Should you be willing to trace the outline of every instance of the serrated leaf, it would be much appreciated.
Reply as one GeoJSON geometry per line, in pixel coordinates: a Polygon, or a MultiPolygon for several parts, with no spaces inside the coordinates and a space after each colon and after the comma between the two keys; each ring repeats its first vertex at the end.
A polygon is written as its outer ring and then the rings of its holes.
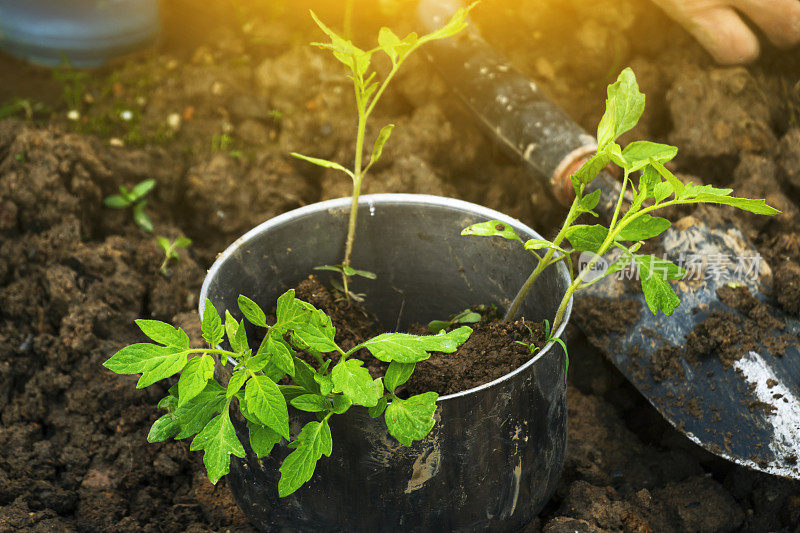
{"type": "Polygon", "coordinates": [[[175,410],[174,414],[177,418],[180,425],[180,431],[175,438],[180,439],[186,438],[195,434],[202,430],[211,418],[224,407],[226,400],[225,393],[225,389],[215,381],[212,380],[207,384],[205,389],[199,394],[175,410]]]}
{"type": "Polygon", "coordinates": [[[279,388],[284,397],[287,402],[291,402],[291,400],[297,397],[309,393],[306,389],[300,386],[294,385],[279,385],[279,388]]]}
{"type": "Polygon", "coordinates": [[[317,461],[324,455],[330,456],[332,449],[332,439],[327,420],[322,422],[312,421],[307,423],[303,428],[296,441],[296,446],[293,452],[288,455],[279,469],[281,475],[278,485],[279,496],[284,497],[294,492],[298,489],[312,477],[317,461]]]}
{"type": "Polygon", "coordinates": [[[320,393],[320,388],[314,377],[316,373],[312,367],[306,362],[296,356],[294,357],[295,369],[294,381],[309,392],[314,393],[320,393]]]}
{"type": "Polygon", "coordinates": [[[392,131],[394,127],[394,124],[388,124],[381,129],[375,141],[372,151],[370,163],[371,164],[375,162],[379,159],[381,155],[385,144],[389,138],[392,131]]]}
{"type": "Polygon", "coordinates": [[[295,373],[295,367],[293,359],[295,352],[281,339],[268,334],[262,341],[257,353],[252,359],[252,364],[248,360],[248,368],[254,371],[261,370],[269,363],[281,370],[284,374],[288,374],[293,377],[295,373]]]}
{"type": "Polygon", "coordinates": [[[386,397],[382,397],[375,406],[368,408],[368,415],[372,418],[377,418],[381,416],[384,412],[388,404],[388,401],[386,397]]]}
{"type": "Polygon", "coordinates": [[[216,309],[210,300],[206,299],[203,315],[201,327],[203,339],[213,348],[217,346],[222,341],[225,330],[216,309]]]}
{"type": "Polygon", "coordinates": [[[578,191],[577,184],[589,185],[597,176],[610,162],[610,158],[605,152],[600,152],[595,154],[588,160],[573,174],[571,178],[576,189],[576,194],[578,191]]]}
{"type": "Polygon", "coordinates": [[[273,447],[281,441],[282,437],[276,432],[270,428],[253,422],[248,420],[247,425],[251,447],[258,458],[263,458],[269,455],[273,447]]]}
{"type": "Polygon", "coordinates": [[[493,220],[489,221],[473,224],[462,230],[461,235],[490,236],[496,236],[515,241],[522,242],[522,241],[513,228],[504,222],[493,220]]]}
{"type": "Polygon", "coordinates": [[[639,270],[639,275],[644,295],[649,308],[654,315],[660,310],[669,317],[680,303],[680,299],[672,288],[669,282],[682,279],[685,275],[685,270],[666,260],[650,255],[635,255],[634,259],[639,270]]]}
{"type": "Polygon", "coordinates": [[[678,148],[670,145],[646,141],[636,141],[627,145],[622,151],[622,156],[626,163],[626,167],[629,172],[635,172],[647,166],[653,160],[660,163],[664,163],[674,158],[677,154],[678,148]]]}
{"type": "Polygon", "coordinates": [[[326,396],[332,392],[334,387],[333,381],[330,375],[323,374],[318,372],[314,375],[314,379],[319,386],[320,394],[326,396]]]}
{"type": "Polygon", "coordinates": [[[333,391],[344,393],[355,404],[371,407],[377,404],[379,397],[373,384],[373,380],[367,369],[362,366],[363,362],[356,359],[349,359],[340,362],[333,368],[331,376],[333,381],[334,387],[333,391]]]}
{"type": "Polygon", "coordinates": [[[726,196],[722,196],[714,194],[703,193],[697,195],[693,200],[699,203],[708,203],[732,206],[745,211],[751,212],[756,214],[772,216],[782,212],[768,205],[764,199],[751,199],[726,196]]]}
{"type": "Polygon", "coordinates": [[[339,350],[334,341],[335,329],[329,317],[322,310],[314,310],[308,323],[299,327],[294,330],[295,337],[299,339],[308,347],[319,352],[325,353],[339,350]]]}
{"type": "Polygon", "coordinates": [[[676,198],[679,198],[685,189],[685,185],[671,172],[658,162],[654,160],[651,165],[671,186],[675,194],[676,198]]]}
{"type": "Polygon", "coordinates": [[[452,36],[463,30],[467,25],[466,19],[470,11],[479,2],[474,2],[467,6],[459,9],[454,13],[446,24],[440,28],[430,33],[419,38],[419,43],[422,44],[430,41],[444,39],[452,36]]]}
{"type": "Polygon", "coordinates": [[[582,197],[577,207],[583,212],[593,213],[593,211],[598,204],[601,196],[602,190],[598,189],[582,197]]]}
{"type": "Polygon", "coordinates": [[[335,395],[332,400],[332,409],[335,414],[342,414],[346,412],[351,406],[353,402],[345,395],[341,394],[339,395],[335,395]]]}
{"type": "Polygon", "coordinates": [[[228,386],[226,390],[226,398],[230,398],[237,394],[242,387],[245,383],[250,375],[244,368],[234,371],[228,383],[228,386]]]}
{"type": "Polygon", "coordinates": [[[155,320],[137,319],[135,322],[145,335],[154,341],[164,345],[176,347],[182,349],[188,349],[190,344],[189,336],[181,329],[177,329],[167,323],[155,320]]]}
{"type": "Polygon", "coordinates": [[[639,90],[634,73],[630,68],[625,68],[620,74],[615,82],[607,87],[606,109],[598,127],[598,143],[601,148],[614,141],[621,135],[634,127],[642,114],[645,106],[645,97],[639,90]]]}
{"type": "Polygon", "coordinates": [[[415,368],[415,363],[401,363],[397,361],[392,361],[386,371],[384,377],[384,383],[387,390],[393,393],[397,387],[408,381],[412,374],[415,368]]]}
{"type": "Polygon", "coordinates": [[[380,47],[389,57],[392,63],[396,63],[399,56],[399,54],[396,48],[401,42],[400,38],[390,29],[386,27],[383,27],[379,29],[378,42],[380,47]]]}
{"type": "Polygon", "coordinates": [[[263,424],[275,430],[285,438],[289,439],[288,411],[285,399],[277,385],[266,376],[256,376],[248,380],[245,389],[245,396],[248,408],[263,424]]]}
{"type": "Polygon", "coordinates": [[[137,388],[143,388],[181,371],[188,361],[186,352],[176,347],[164,346],[148,343],[137,343],[123,348],[102,364],[114,372],[120,374],[134,374],[141,373],[142,375],[137,384],[137,388]]]}
{"type": "Polygon", "coordinates": [[[212,419],[206,426],[194,439],[190,447],[190,451],[204,450],[203,461],[206,467],[209,480],[214,484],[223,476],[229,473],[230,461],[230,454],[241,458],[245,456],[244,449],[238,439],[234,428],[230,420],[227,410],[212,419]]]}
{"type": "Polygon", "coordinates": [[[190,359],[184,368],[180,376],[178,383],[179,400],[178,405],[183,405],[204,390],[209,380],[213,378],[215,365],[212,357],[208,354],[204,354],[190,359]]]}
{"type": "Polygon", "coordinates": [[[294,289],[290,289],[283,294],[277,299],[276,314],[276,323],[270,329],[270,334],[274,337],[281,336],[289,330],[293,330],[305,326],[311,318],[312,311],[309,308],[310,304],[306,307],[304,302],[295,298],[295,293],[294,289]]]}
{"type": "Polygon", "coordinates": [[[572,246],[574,250],[581,252],[587,251],[597,253],[608,235],[608,229],[600,224],[590,226],[579,224],[570,227],[566,233],[566,237],[572,246]]]}
{"type": "Polygon", "coordinates": [[[636,241],[645,240],[659,235],[671,226],[670,221],[664,218],[652,216],[648,214],[641,214],[625,226],[620,232],[617,237],[618,240],[629,241],[636,241]]]}
{"type": "Polygon", "coordinates": [[[294,407],[300,410],[310,412],[326,412],[332,409],[332,405],[329,399],[322,396],[313,394],[303,394],[292,399],[290,403],[294,407]]]}
{"type": "Polygon", "coordinates": [[[237,353],[241,353],[249,349],[244,322],[240,323],[226,310],[225,328],[228,339],[229,342],[233,351],[237,353]]]}
{"type": "Polygon", "coordinates": [[[161,442],[176,436],[180,430],[180,426],[178,422],[178,418],[172,413],[167,413],[156,420],[151,427],[146,440],[151,443],[161,442]]]}
{"type": "Polygon", "coordinates": [[[368,349],[374,357],[385,362],[396,361],[403,363],[415,363],[429,358],[431,352],[452,353],[467,340],[472,332],[471,328],[467,326],[462,326],[447,333],[440,333],[436,335],[420,336],[403,333],[384,333],[360,344],[359,347],[368,349]]]}
{"type": "Polygon", "coordinates": [[[266,320],[266,316],[263,310],[253,301],[249,298],[243,295],[239,295],[237,301],[240,310],[245,318],[253,324],[260,327],[267,327],[266,320]]]}
{"type": "Polygon", "coordinates": [[[389,432],[403,445],[410,446],[414,440],[421,440],[430,432],[435,422],[433,416],[435,412],[438,394],[434,392],[429,392],[413,396],[405,400],[395,398],[385,411],[385,419],[389,432]]]}

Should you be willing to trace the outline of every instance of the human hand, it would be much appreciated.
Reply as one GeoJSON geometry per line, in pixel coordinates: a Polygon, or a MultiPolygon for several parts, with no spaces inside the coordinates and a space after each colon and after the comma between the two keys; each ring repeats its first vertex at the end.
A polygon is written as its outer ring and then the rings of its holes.
{"type": "Polygon", "coordinates": [[[720,64],[738,64],[750,62],[758,56],[760,47],[757,37],[742,19],[740,13],[745,15],[762,30],[771,42],[780,47],[790,47],[800,42],[800,0],[652,0],[668,14],[686,28],[720,64]]]}

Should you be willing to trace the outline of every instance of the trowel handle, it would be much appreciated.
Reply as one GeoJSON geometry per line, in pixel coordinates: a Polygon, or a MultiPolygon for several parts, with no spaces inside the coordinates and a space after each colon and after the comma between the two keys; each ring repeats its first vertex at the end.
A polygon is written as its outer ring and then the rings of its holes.
{"type": "MultiPolygon", "coordinates": [[[[570,176],[596,151],[597,142],[544,94],[535,83],[516,70],[472,30],[457,37],[430,43],[425,49],[448,85],[466,104],[495,138],[505,147],[528,163],[536,177],[548,180],[558,201],[568,205],[574,196],[570,176]]],[[[590,186],[590,191],[599,188],[604,191],[596,211],[605,218],[611,218],[621,186],[606,170],[590,186]]]]}

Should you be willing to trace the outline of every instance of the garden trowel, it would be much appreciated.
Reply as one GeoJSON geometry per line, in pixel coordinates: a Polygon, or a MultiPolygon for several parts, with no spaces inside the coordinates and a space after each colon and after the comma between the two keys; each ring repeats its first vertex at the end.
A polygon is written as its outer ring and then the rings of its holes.
{"type": "MultiPolygon", "coordinates": [[[[770,304],[766,283],[770,278],[769,267],[737,227],[702,222],[702,208],[694,216],[684,218],[663,234],[662,253],[688,270],[687,278],[674,286],[682,301],[671,317],[651,314],[640,291],[627,292],[630,282],[609,276],[577,297],[600,302],[600,313],[577,312],[574,318],[591,342],[608,356],[615,365],[672,425],[706,450],[747,467],[783,477],[800,479],[800,323],[770,304]],[[729,329],[760,328],[732,357],[728,346],[724,357],[722,347],[713,345],[702,356],[684,358],[687,335],[699,342],[709,340],[704,332],[710,318],[717,323],[727,323],[729,329]],[[734,308],[722,302],[717,291],[742,291],[745,286],[756,299],[745,305],[726,299],[734,308]],[[626,326],[609,329],[598,318],[607,308],[620,310],[626,326]]],[[[445,81],[500,144],[525,162],[537,179],[544,180],[559,200],[568,204],[573,189],[569,178],[595,151],[597,142],[543,94],[535,82],[522,75],[481,39],[473,27],[459,37],[429,44],[427,51],[445,81]]],[[[460,5],[458,1],[420,0],[419,17],[428,28],[438,28],[460,5]]],[[[605,170],[591,185],[604,191],[596,212],[608,220],[621,185],[605,170]]]]}

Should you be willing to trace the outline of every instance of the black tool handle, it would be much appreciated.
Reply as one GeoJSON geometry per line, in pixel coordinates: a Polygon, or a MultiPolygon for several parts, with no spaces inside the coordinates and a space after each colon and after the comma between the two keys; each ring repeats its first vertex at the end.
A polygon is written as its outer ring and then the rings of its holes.
{"type": "MultiPolygon", "coordinates": [[[[557,198],[564,203],[571,201],[572,187],[568,177],[597,149],[596,139],[586,132],[544,94],[536,84],[511,66],[506,59],[494,50],[475,31],[468,31],[457,37],[431,43],[426,48],[431,59],[447,84],[465,103],[490,133],[508,150],[525,161],[537,177],[549,181],[557,198]]],[[[603,171],[589,187],[590,191],[600,188],[604,191],[596,211],[606,219],[611,219],[621,186],[607,171],[603,171]]]]}

